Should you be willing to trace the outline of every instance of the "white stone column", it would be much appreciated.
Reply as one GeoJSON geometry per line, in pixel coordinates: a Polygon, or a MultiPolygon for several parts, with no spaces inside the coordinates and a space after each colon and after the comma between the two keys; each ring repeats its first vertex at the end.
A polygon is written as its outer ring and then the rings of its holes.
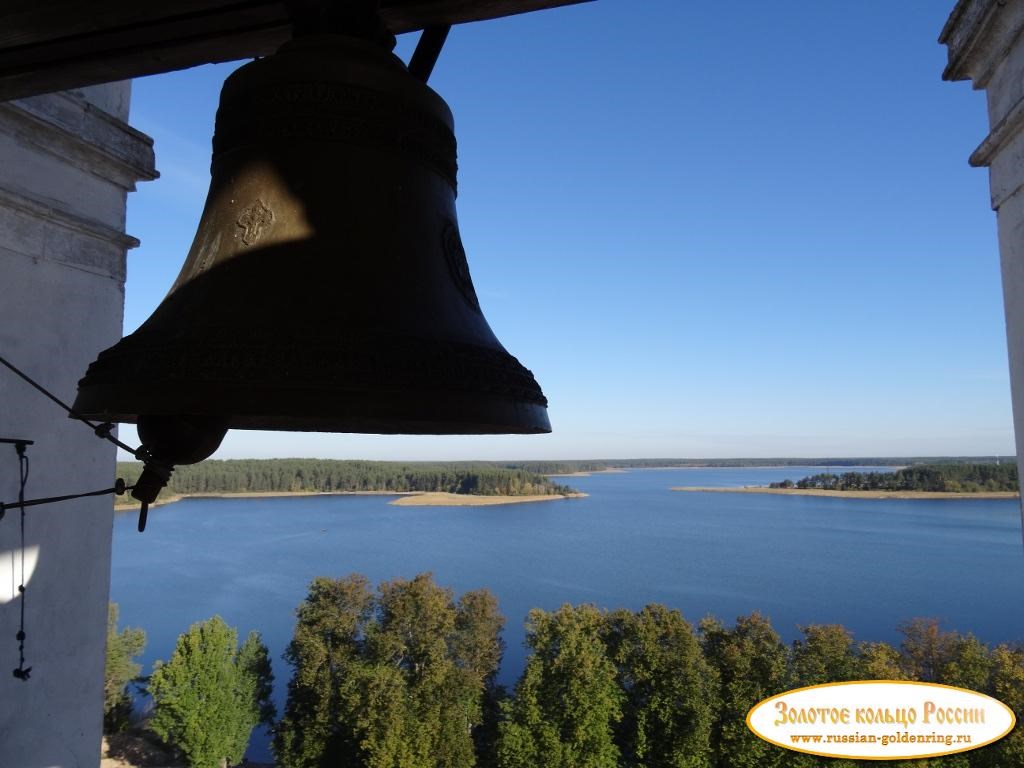
{"type": "Polygon", "coordinates": [[[990,133],[970,157],[971,166],[990,168],[991,207],[996,210],[1002,275],[1017,459],[1020,476],[1024,479],[1024,38],[1024,0],[959,0],[941,33],[940,42],[948,46],[949,62],[942,78],[949,80],[971,80],[974,88],[986,90],[989,116],[990,133]]]}
{"type": "MultiPolygon", "coordinates": [[[[137,180],[154,178],[152,140],[127,125],[130,84],[126,82],[0,104],[0,353],[69,404],[74,398],[77,381],[98,352],[121,337],[126,251],[138,243],[124,234],[126,196],[137,180]]],[[[110,571],[112,498],[108,496],[26,509],[25,531],[27,592],[18,597],[22,563],[19,510],[8,510],[0,525],[0,766],[18,768],[97,766],[99,762],[105,634],[110,571]],[[32,675],[26,682],[11,675],[19,663],[16,635],[23,599],[25,611],[25,663],[32,675]]],[[[0,437],[32,440],[26,498],[99,490],[114,484],[115,448],[0,366],[0,437]]],[[[0,502],[16,501],[18,494],[18,463],[14,446],[0,444],[0,502]]]]}

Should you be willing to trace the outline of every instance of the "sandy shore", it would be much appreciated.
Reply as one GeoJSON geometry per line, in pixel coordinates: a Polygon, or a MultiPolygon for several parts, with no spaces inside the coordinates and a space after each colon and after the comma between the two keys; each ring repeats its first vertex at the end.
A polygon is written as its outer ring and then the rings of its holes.
{"type": "MultiPolygon", "coordinates": [[[[131,493],[127,493],[123,496],[114,496],[114,509],[116,512],[133,510],[138,511],[140,507],[140,503],[129,495],[131,493]]],[[[156,501],[149,505],[153,508],[181,500],[185,496],[171,494],[159,496],[156,501]]]]}
{"type": "MultiPolygon", "coordinates": [[[[271,491],[267,492],[230,492],[187,494],[181,495],[161,495],[150,507],[154,507],[175,502],[185,498],[268,498],[310,496],[396,496],[412,495],[419,492],[375,491],[298,492],[271,491]]],[[[115,511],[138,509],[139,503],[133,499],[129,501],[123,500],[127,497],[115,497],[115,511]]]]}
{"type": "MultiPolygon", "coordinates": [[[[209,493],[160,496],[151,508],[175,502],[185,498],[271,498],[304,496],[400,496],[392,504],[407,506],[485,506],[582,497],[587,494],[506,496],[496,495],[491,496],[435,492],[359,491],[340,491],[336,492],[265,492],[209,493]]],[[[139,503],[133,500],[128,502],[116,496],[114,507],[115,511],[138,511],[139,503]]]]}
{"type": "Polygon", "coordinates": [[[172,759],[168,750],[161,745],[156,738],[150,734],[132,733],[120,733],[103,737],[102,742],[100,768],[185,768],[184,764],[172,759]]]}
{"type": "MultiPolygon", "coordinates": [[[[186,768],[185,764],[172,758],[168,749],[161,744],[156,736],[151,733],[135,729],[128,733],[120,733],[103,737],[102,742],[100,768],[186,768]]],[[[245,762],[246,768],[274,768],[273,764],[245,762]]]]}
{"type": "Polygon", "coordinates": [[[740,487],[734,488],[712,487],[672,487],[672,491],[728,493],[744,493],[790,495],[871,499],[920,499],[943,500],[968,499],[1006,499],[1017,498],[1019,494],[1012,492],[990,492],[968,493],[910,491],[843,491],[819,489],[792,489],[757,487],[740,487]]]}
{"type": "Polygon", "coordinates": [[[545,476],[550,478],[555,477],[588,477],[594,474],[613,474],[624,473],[628,470],[617,468],[607,468],[602,470],[585,471],[581,471],[569,473],[565,473],[545,474],[545,476]]]}
{"type": "Polygon", "coordinates": [[[583,497],[587,494],[556,495],[558,494],[541,495],[506,496],[496,495],[475,495],[438,492],[429,492],[408,495],[390,502],[392,505],[403,506],[487,506],[559,500],[563,499],[583,497]]]}
{"type": "Polygon", "coordinates": [[[266,492],[232,492],[188,494],[187,498],[266,498],[308,496],[378,496],[411,495],[419,492],[377,491],[361,491],[309,492],[301,491],[297,492],[270,491],[266,492]]]}

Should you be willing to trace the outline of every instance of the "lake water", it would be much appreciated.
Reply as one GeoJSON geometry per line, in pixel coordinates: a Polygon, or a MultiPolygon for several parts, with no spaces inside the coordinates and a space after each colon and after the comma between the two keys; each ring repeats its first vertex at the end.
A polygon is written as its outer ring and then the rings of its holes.
{"type": "MultiPolygon", "coordinates": [[[[1017,500],[869,500],[749,494],[672,492],[672,485],[741,487],[812,474],[823,468],[645,469],[562,480],[591,495],[587,498],[490,507],[395,507],[387,496],[335,496],[232,499],[189,499],[151,510],[146,533],[137,534],[135,514],[118,515],[114,524],[111,599],[120,604],[122,624],[146,629],[145,672],[156,659],[168,659],[178,635],[192,623],[218,614],[243,635],[254,628],[264,636],[275,666],[277,707],[281,711],[290,670],[280,657],[293,631],[294,613],[313,577],[363,573],[374,582],[431,570],[437,582],[460,592],[485,586],[495,593],[507,621],[501,681],[511,685],[524,666],[523,621],[530,607],[553,609],[566,602],[636,609],[651,601],[678,607],[692,623],[709,613],[729,622],[756,609],[768,615],[786,642],[799,636],[798,625],[841,622],[860,640],[898,641],[897,623],[916,616],[939,617],[947,628],[972,633],[987,642],[1024,641],[1024,557],[1017,500]]],[[[248,758],[269,760],[266,735],[254,735],[248,758]]]]}

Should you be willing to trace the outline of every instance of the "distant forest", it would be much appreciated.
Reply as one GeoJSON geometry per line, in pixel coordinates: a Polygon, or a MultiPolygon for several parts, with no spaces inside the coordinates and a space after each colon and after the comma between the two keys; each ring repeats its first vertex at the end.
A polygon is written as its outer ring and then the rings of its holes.
{"type": "Polygon", "coordinates": [[[944,492],[965,493],[1019,491],[1017,464],[974,463],[912,466],[892,472],[849,472],[841,474],[826,473],[813,475],[794,482],[790,480],[771,483],[769,487],[853,491],[863,490],[944,492]]]}
{"type": "MultiPolygon", "coordinates": [[[[772,487],[821,488],[843,490],[1017,491],[1017,469],[1012,456],[1002,464],[971,463],[971,459],[962,457],[918,458],[879,458],[646,459],[426,462],[391,462],[314,459],[274,459],[210,460],[176,469],[166,489],[170,494],[187,495],[252,492],[336,492],[340,491],[439,492],[479,495],[555,495],[575,493],[573,489],[545,476],[618,469],[698,467],[797,466],[845,467],[852,466],[908,466],[895,472],[849,472],[838,474],[829,472],[782,483],[772,483],[772,487]]],[[[117,476],[132,485],[143,468],[139,462],[117,462],[117,476]]],[[[134,503],[127,495],[117,501],[134,503]]]]}
{"type": "MultiPolygon", "coordinates": [[[[364,491],[404,492],[415,491],[483,495],[554,495],[576,493],[573,489],[530,471],[493,465],[462,463],[433,464],[307,459],[279,459],[247,460],[212,460],[176,468],[166,489],[172,494],[191,495],[249,492],[347,492],[364,491]]],[[[142,464],[138,462],[117,462],[117,476],[131,486],[141,474],[142,464]]]]}
{"type": "Polygon", "coordinates": [[[591,472],[614,469],[674,468],[697,467],[729,467],[802,466],[832,468],[851,467],[897,467],[923,465],[968,464],[991,460],[1013,464],[1016,457],[995,456],[994,457],[876,457],[814,458],[756,458],[706,459],[656,458],[640,459],[607,459],[488,462],[484,463],[493,466],[522,469],[543,474],[567,474],[577,472],[591,472]]]}

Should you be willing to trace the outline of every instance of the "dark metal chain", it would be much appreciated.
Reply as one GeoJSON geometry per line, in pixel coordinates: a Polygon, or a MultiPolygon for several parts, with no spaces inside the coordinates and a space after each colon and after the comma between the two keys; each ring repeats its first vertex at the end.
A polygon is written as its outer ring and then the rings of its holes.
{"type": "Polygon", "coordinates": [[[19,666],[12,671],[13,676],[25,682],[30,678],[32,667],[25,667],[25,644],[26,576],[25,571],[26,549],[26,536],[25,531],[27,507],[86,497],[114,494],[121,495],[130,489],[122,478],[117,479],[114,487],[97,491],[27,500],[25,494],[30,466],[26,448],[34,441],[2,438],[0,443],[11,443],[15,446],[19,463],[19,489],[17,503],[0,503],[0,521],[5,516],[7,508],[20,508],[20,556],[21,564],[20,583],[17,589],[20,602],[20,618],[19,629],[15,636],[18,643],[19,659],[19,666]]]}
{"type": "MultiPolygon", "coordinates": [[[[0,521],[4,517],[8,508],[20,508],[20,540],[21,576],[18,591],[20,602],[20,616],[19,629],[15,637],[18,643],[19,665],[12,672],[13,676],[23,681],[29,681],[32,667],[25,667],[25,647],[26,633],[25,628],[26,594],[25,574],[26,542],[25,528],[27,507],[86,497],[112,494],[122,495],[128,488],[122,479],[118,479],[113,488],[96,491],[26,500],[25,493],[29,472],[29,460],[26,449],[33,441],[4,438],[0,442],[14,443],[19,463],[19,489],[17,502],[12,504],[0,502],[0,521]]],[[[147,451],[142,447],[135,449],[120,441],[111,434],[115,424],[106,422],[97,425],[78,413],[6,359],[0,355],[0,363],[39,392],[66,411],[71,417],[87,425],[96,436],[109,441],[143,461],[149,458],[147,451]]]]}
{"type": "Polygon", "coordinates": [[[96,436],[109,441],[126,451],[141,461],[145,461],[149,457],[143,447],[133,448],[115,438],[111,433],[114,427],[113,423],[107,422],[96,424],[76,412],[70,407],[6,359],[0,356],[0,364],[2,364],[68,413],[70,417],[79,421],[91,428],[96,436]]]}
{"type": "MultiPolygon", "coordinates": [[[[70,417],[88,426],[96,436],[109,441],[132,455],[149,469],[161,466],[154,459],[145,445],[134,448],[120,441],[111,434],[115,425],[110,422],[95,424],[77,412],[5,358],[0,355],[0,363],[6,367],[42,394],[67,412],[70,417]]],[[[28,501],[18,500],[24,516],[24,506],[29,506],[91,496],[103,495],[111,493],[120,495],[134,487],[126,487],[123,480],[118,479],[114,488],[80,494],[76,494],[39,499],[28,501]]],[[[148,504],[143,501],[141,505],[138,528],[140,532],[144,531],[148,512],[148,504]]],[[[15,505],[0,503],[0,519],[2,519],[7,508],[15,505]]],[[[11,440],[0,440],[0,442],[19,442],[11,440]]],[[[166,469],[166,474],[170,474],[170,469],[166,469]]],[[[21,441],[28,443],[32,441],[21,441]]]]}
{"type": "Polygon", "coordinates": [[[123,479],[118,478],[114,487],[95,491],[25,500],[19,498],[19,502],[11,503],[0,502],[0,521],[4,517],[7,509],[18,507],[22,508],[82,498],[107,495],[123,495],[126,491],[131,490],[135,486],[128,486],[123,479]]]}
{"type": "Polygon", "coordinates": [[[25,490],[29,474],[29,460],[26,452],[27,444],[24,440],[15,444],[19,462],[19,475],[20,481],[18,503],[21,509],[20,524],[20,543],[21,577],[18,589],[20,600],[20,619],[19,630],[16,635],[19,646],[19,666],[13,670],[13,676],[25,682],[29,679],[32,667],[25,667],[25,657],[24,653],[26,633],[25,628],[25,600],[26,596],[25,579],[25,558],[26,554],[25,537],[25,523],[26,519],[25,504],[25,490]]]}

